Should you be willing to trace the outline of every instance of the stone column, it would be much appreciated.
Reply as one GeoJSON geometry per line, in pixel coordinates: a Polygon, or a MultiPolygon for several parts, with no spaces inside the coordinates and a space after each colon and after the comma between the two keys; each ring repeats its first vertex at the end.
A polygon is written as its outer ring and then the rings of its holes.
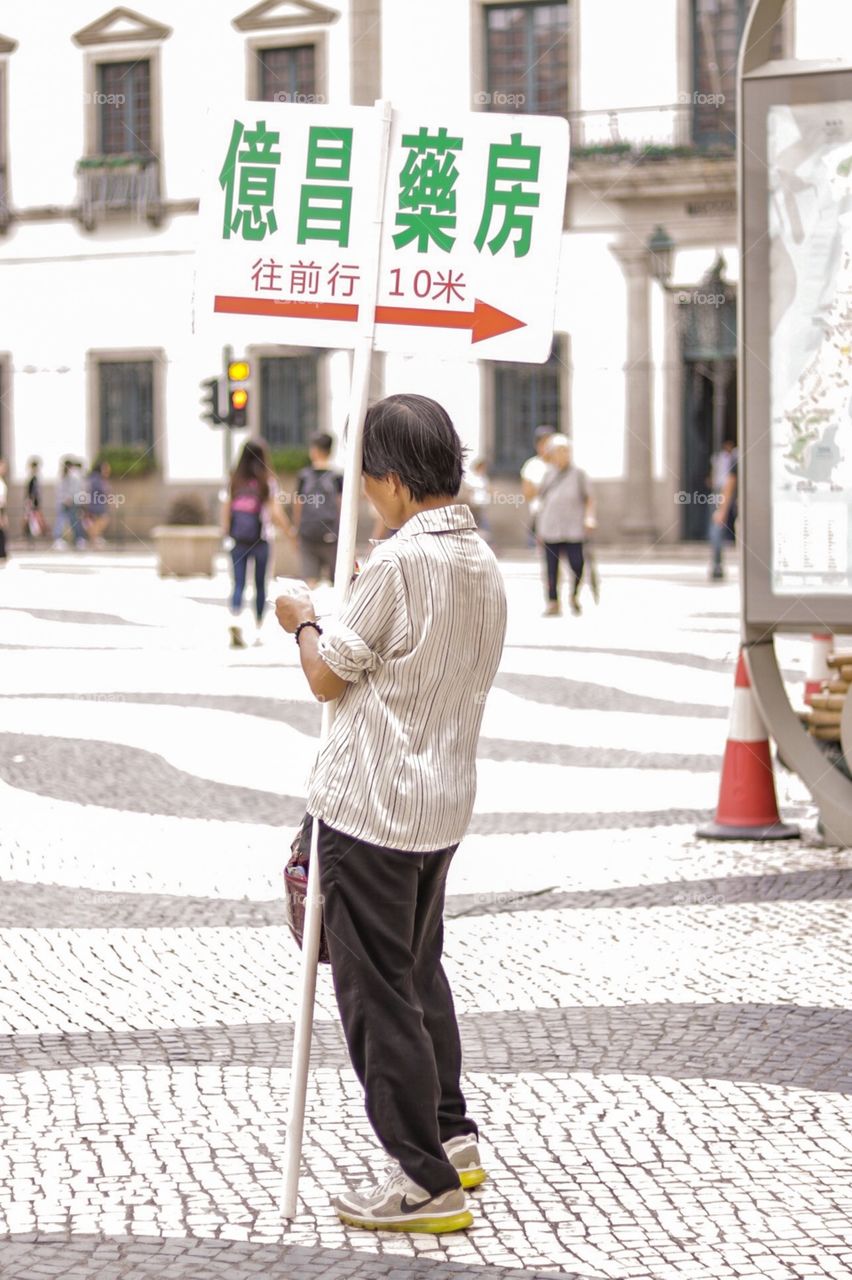
{"type": "Polygon", "coordinates": [[[381,97],[381,42],[382,0],[352,0],[350,12],[351,40],[351,104],[372,106],[375,100],[381,97]]]}
{"type": "Polygon", "coordinates": [[[627,286],[627,357],[625,367],[626,412],[625,417],[625,458],[626,464],[620,532],[624,538],[653,541],[656,537],[656,523],[654,515],[653,488],[652,382],[649,255],[644,245],[637,241],[626,244],[616,244],[611,248],[623,271],[627,286]]]}

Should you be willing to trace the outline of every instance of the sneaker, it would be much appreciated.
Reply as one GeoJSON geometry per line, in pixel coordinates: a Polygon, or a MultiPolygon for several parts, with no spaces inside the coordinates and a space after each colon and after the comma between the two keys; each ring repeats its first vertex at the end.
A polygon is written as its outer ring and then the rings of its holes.
{"type": "Polygon", "coordinates": [[[438,1234],[466,1229],[473,1224],[473,1216],[468,1209],[464,1192],[460,1187],[432,1196],[413,1182],[396,1166],[379,1185],[368,1184],[334,1198],[333,1205],[339,1218],[346,1225],[367,1229],[438,1234]]]}
{"type": "Polygon", "coordinates": [[[574,616],[581,616],[582,610],[579,601],[576,595],[572,595],[570,603],[571,611],[574,616]]]}
{"type": "Polygon", "coordinates": [[[561,608],[558,601],[549,601],[542,616],[546,617],[551,616],[561,616],[561,608]]]}
{"type": "Polygon", "coordinates": [[[242,649],[246,647],[241,630],[239,626],[234,625],[229,628],[230,638],[230,647],[234,649],[242,649]]]}
{"type": "Polygon", "coordinates": [[[470,1189],[478,1186],[484,1182],[488,1176],[481,1164],[477,1141],[473,1134],[456,1136],[443,1145],[445,1153],[458,1174],[463,1188],[470,1189]]]}
{"type": "Polygon", "coordinates": [[[57,539],[52,545],[52,551],[67,551],[68,547],[66,542],[61,539],[57,539]]]}

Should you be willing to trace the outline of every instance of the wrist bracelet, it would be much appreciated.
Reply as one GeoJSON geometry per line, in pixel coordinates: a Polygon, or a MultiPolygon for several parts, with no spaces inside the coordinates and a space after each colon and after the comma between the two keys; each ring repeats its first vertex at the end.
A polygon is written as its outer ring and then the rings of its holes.
{"type": "Polygon", "coordinates": [[[303,629],[308,628],[314,628],[321,637],[323,630],[319,623],[315,620],[305,620],[300,623],[295,630],[294,635],[295,642],[299,645],[300,641],[300,635],[303,629]]]}

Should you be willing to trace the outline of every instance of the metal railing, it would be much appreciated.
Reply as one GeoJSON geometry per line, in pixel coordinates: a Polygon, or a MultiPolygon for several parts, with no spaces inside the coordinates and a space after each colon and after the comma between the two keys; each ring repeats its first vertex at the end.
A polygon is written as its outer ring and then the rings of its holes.
{"type": "Polygon", "coordinates": [[[690,94],[686,100],[671,104],[591,109],[568,113],[572,134],[572,151],[575,159],[663,158],[674,155],[733,155],[735,148],[733,103],[728,103],[723,95],[690,94]]]}
{"type": "Polygon", "coordinates": [[[127,214],[138,220],[156,220],[160,212],[159,163],[154,157],[124,156],[85,157],[77,164],[78,188],[78,201],[81,220],[89,229],[109,214],[127,214]]]}

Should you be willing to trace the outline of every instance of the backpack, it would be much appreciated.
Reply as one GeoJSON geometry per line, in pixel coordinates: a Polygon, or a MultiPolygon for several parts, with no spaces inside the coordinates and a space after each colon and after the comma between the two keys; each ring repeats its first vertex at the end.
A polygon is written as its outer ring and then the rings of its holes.
{"type": "Polygon", "coordinates": [[[236,491],[231,501],[231,515],[229,532],[235,543],[239,543],[252,545],[261,539],[262,529],[261,513],[262,507],[259,487],[256,482],[252,483],[236,491]]]}
{"type": "Polygon", "coordinates": [[[336,541],[339,521],[338,499],[340,494],[341,478],[338,472],[308,467],[299,474],[298,497],[301,507],[299,526],[299,536],[306,541],[332,543],[336,541]]]}

